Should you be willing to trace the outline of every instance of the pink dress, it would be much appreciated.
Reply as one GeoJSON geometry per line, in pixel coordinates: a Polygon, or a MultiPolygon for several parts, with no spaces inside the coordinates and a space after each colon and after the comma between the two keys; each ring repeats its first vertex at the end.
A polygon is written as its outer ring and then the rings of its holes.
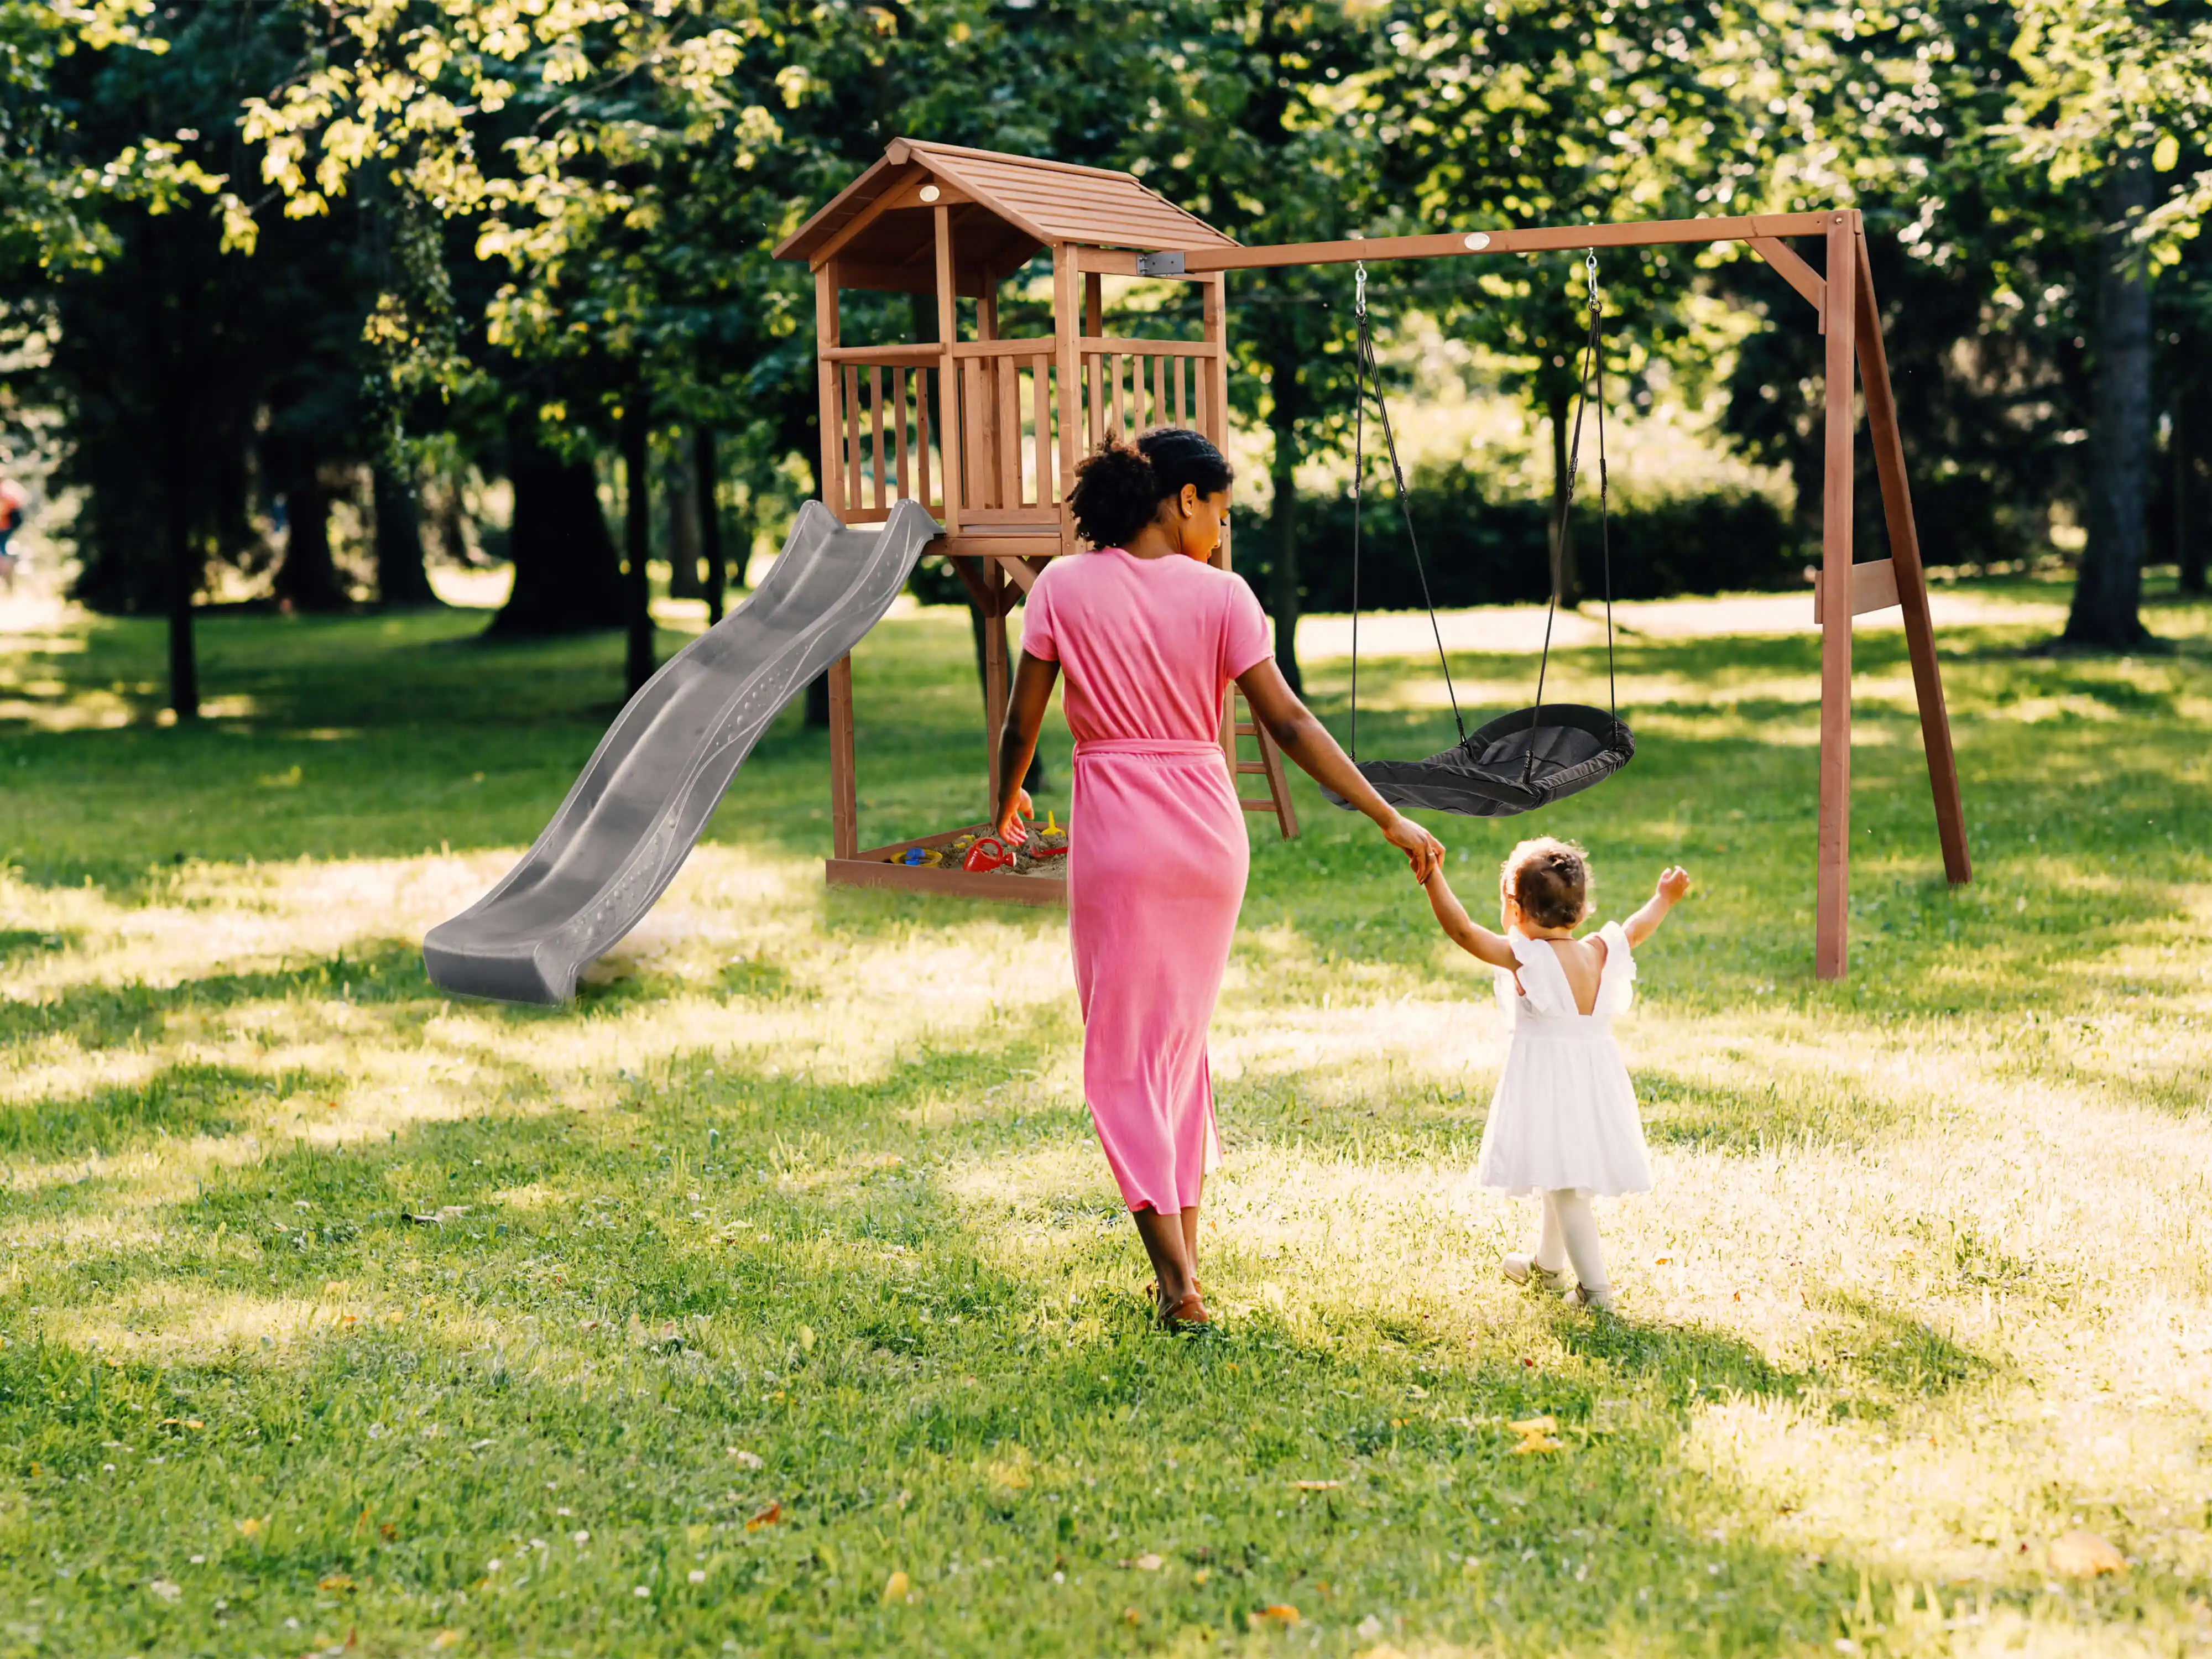
{"type": "Polygon", "coordinates": [[[1218,736],[1228,683],[1271,654],[1263,612],[1242,578],[1180,556],[1142,561],[1116,548],[1055,560],[1038,579],[1026,603],[1021,649],[1063,667],[1065,711],[1075,740],[1067,873],[1071,944],[1085,1027],[1084,1088],[1106,1157],[1129,1208],[1174,1213],[1198,1201],[1204,1174],[1218,1161],[1206,1041],[1245,886],[1249,857],[1246,830],[1218,736]]]}

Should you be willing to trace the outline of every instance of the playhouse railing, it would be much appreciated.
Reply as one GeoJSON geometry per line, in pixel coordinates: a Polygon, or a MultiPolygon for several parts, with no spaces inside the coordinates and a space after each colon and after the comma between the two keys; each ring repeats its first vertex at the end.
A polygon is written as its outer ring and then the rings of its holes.
{"type": "Polygon", "coordinates": [[[1066,481],[1057,478],[1056,340],[1047,337],[961,342],[951,349],[960,387],[963,486],[959,518],[962,526],[1034,526],[1057,536],[1060,500],[1066,481]]]}
{"type": "MultiPolygon", "coordinates": [[[[1212,432],[1221,429],[1222,349],[1216,343],[1085,337],[1078,340],[1075,396],[1062,397],[1057,342],[1049,337],[958,342],[951,351],[958,471],[957,523],[988,534],[1059,533],[1066,487],[1060,452],[1060,422],[1079,421],[1079,453],[1090,452],[1108,434],[1131,435],[1158,424],[1186,424],[1212,432]]],[[[825,499],[847,523],[882,522],[899,499],[915,499],[940,520],[947,518],[944,434],[948,418],[944,349],[933,343],[823,348],[821,356],[831,369],[834,443],[824,447],[832,476],[823,480],[825,499]]]]}
{"type": "Polygon", "coordinates": [[[933,408],[940,405],[941,352],[934,346],[824,347],[820,356],[834,368],[836,398],[835,425],[840,441],[823,447],[835,476],[823,480],[826,502],[848,524],[884,521],[897,500],[915,499],[939,517],[944,514],[942,450],[934,442],[933,408]]]}
{"type": "Polygon", "coordinates": [[[1091,450],[1107,435],[1131,436],[1153,425],[1188,425],[1209,431],[1218,429],[1220,346],[1217,343],[1121,339],[1088,336],[1079,340],[1079,364],[1083,384],[1084,450],[1091,450]]]}

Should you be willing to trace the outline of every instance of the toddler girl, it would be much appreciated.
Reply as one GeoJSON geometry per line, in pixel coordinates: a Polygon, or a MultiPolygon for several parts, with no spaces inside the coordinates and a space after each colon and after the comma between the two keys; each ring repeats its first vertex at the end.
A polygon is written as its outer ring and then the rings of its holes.
{"type": "Polygon", "coordinates": [[[1536,1194],[1543,1200],[1540,1231],[1532,1252],[1504,1256],[1503,1271],[1515,1283],[1537,1282],[1580,1304],[1610,1310],[1615,1298],[1604,1267],[1589,1197],[1649,1191],[1652,1183],[1633,1089],[1611,1033],[1611,1018],[1629,1006],[1635,969],[1632,949],[1647,939],[1692,884],[1683,868],[1671,866],[1659,877],[1652,897],[1624,924],[1609,921],[1591,939],[1572,937],[1590,908],[1588,857],[1580,847],[1549,837],[1522,842],[1504,860],[1501,872],[1503,936],[1472,921],[1437,866],[1425,884],[1435,914],[1455,944],[1497,969],[1497,994],[1512,1026],[1510,1047],[1482,1139],[1477,1176],[1483,1185],[1513,1195],[1536,1194]]]}

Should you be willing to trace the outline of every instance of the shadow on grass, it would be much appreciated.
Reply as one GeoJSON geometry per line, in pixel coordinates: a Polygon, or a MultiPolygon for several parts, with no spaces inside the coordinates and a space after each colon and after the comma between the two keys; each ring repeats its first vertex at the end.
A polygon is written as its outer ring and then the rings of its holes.
{"type": "Polygon", "coordinates": [[[1992,1380],[2005,1369],[2002,1362],[1978,1352],[1925,1323],[1863,1297],[1841,1291],[1822,1295],[1817,1305],[1836,1316],[1838,1322],[1822,1334],[1844,1373],[1862,1386],[1844,1390],[1838,1402],[1838,1415],[1884,1416],[1902,1404],[1927,1401],[1992,1380]]]}
{"type": "Polygon", "coordinates": [[[47,1001],[0,1000],[0,1042],[64,1036],[84,1050],[105,1049],[159,1036],[171,1015],[301,997],[338,997],[365,1005],[400,1003],[443,996],[423,971],[419,945],[398,940],[374,943],[300,967],[215,975],[162,988],[134,981],[118,985],[88,982],[66,987],[47,1001]]]}
{"type": "Polygon", "coordinates": [[[1668,1072],[1639,1068],[1634,1073],[1644,1104],[1644,1133],[1650,1142],[1694,1152],[1751,1156],[1783,1145],[1813,1144],[1850,1147],[1871,1145],[1881,1139],[1900,1116],[1893,1101],[1864,1092],[1833,1074],[1796,1075],[1753,1088],[1689,1079],[1668,1072]]]}
{"type": "Polygon", "coordinates": [[[79,1097],[52,1097],[22,1106],[0,1107],[0,1157],[46,1162],[95,1152],[109,1156],[161,1138],[228,1134],[264,1115],[270,1103],[295,1092],[333,1086],[334,1079],[301,1070],[265,1075],[225,1065],[184,1063],[165,1066],[143,1083],[111,1086],[79,1097]]]}
{"type": "Polygon", "coordinates": [[[46,930],[32,928],[0,929],[0,965],[46,953],[54,953],[75,947],[81,941],[81,933],[74,930],[46,930]]]}

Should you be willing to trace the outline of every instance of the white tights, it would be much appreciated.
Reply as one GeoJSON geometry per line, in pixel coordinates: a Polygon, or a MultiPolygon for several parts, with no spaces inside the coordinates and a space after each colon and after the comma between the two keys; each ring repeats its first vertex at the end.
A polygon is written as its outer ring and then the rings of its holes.
{"type": "Polygon", "coordinates": [[[1539,1236],[1533,1258],[1535,1267],[1549,1274],[1559,1274],[1571,1263],[1583,1288],[1590,1294],[1603,1294],[1610,1289],[1601,1253],[1596,1221],[1588,1196],[1574,1188],[1547,1191],[1542,1196],[1539,1236]]]}

